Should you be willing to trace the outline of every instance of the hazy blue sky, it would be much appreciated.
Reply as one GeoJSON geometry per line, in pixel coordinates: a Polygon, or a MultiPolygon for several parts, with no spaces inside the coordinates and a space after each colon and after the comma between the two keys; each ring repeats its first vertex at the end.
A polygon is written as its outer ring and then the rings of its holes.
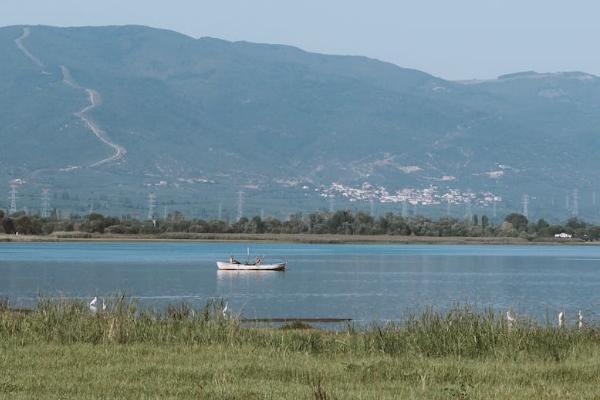
{"type": "Polygon", "coordinates": [[[209,36],[233,40],[288,44],[312,51],[327,53],[364,55],[392,62],[402,66],[416,68],[448,79],[490,78],[505,73],[527,70],[548,71],[579,70],[600,75],[600,56],[598,50],[600,35],[600,1],[594,0],[416,0],[412,1],[392,0],[299,0],[295,1],[275,0],[161,0],[0,0],[0,25],[27,24],[44,24],[66,26],[120,24],[140,24],[171,29],[196,37],[209,36]]]}

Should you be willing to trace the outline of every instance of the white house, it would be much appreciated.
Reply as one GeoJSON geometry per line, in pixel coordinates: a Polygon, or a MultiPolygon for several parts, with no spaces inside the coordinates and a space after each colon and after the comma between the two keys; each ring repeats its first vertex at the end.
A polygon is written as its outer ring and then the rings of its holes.
{"type": "Polygon", "coordinates": [[[564,232],[557,234],[554,235],[555,238],[562,239],[568,239],[572,238],[572,235],[564,232]]]}

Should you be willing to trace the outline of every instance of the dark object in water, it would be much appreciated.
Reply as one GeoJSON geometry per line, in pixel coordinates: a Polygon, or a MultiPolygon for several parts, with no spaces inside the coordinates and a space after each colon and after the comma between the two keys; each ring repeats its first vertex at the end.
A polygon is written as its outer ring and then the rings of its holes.
{"type": "Polygon", "coordinates": [[[299,321],[295,321],[290,323],[285,324],[280,327],[281,330],[309,330],[314,329],[314,327],[304,322],[299,321]]]}
{"type": "Polygon", "coordinates": [[[255,319],[247,318],[242,318],[240,322],[246,322],[279,323],[294,323],[298,322],[305,323],[334,323],[349,322],[353,320],[350,318],[253,318],[255,319]]]}
{"type": "Polygon", "coordinates": [[[12,308],[8,309],[0,309],[0,312],[4,312],[9,313],[16,315],[24,315],[33,314],[34,312],[34,310],[33,309],[25,308],[12,308]]]}

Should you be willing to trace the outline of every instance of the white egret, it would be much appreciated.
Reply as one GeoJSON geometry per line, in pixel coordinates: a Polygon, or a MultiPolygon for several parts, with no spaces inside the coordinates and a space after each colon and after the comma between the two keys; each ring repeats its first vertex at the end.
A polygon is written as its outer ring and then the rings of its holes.
{"type": "Polygon", "coordinates": [[[581,310],[578,311],[577,321],[577,325],[579,330],[581,330],[583,327],[583,316],[581,310]]]}
{"type": "Polygon", "coordinates": [[[515,316],[512,314],[510,310],[509,309],[506,313],[506,318],[509,330],[510,329],[512,329],[514,327],[516,320],[515,316]]]}
{"type": "Polygon", "coordinates": [[[559,327],[563,327],[565,323],[565,315],[564,311],[561,311],[558,315],[558,325],[559,327]]]}
{"type": "Polygon", "coordinates": [[[223,317],[227,317],[228,309],[228,302],[226,302],[224,307],[222,311],[223,317]]]}
{"type": "Polygon", "coordinates": [[[94,297],[89,304],[90,312],[91,310],[94,314],[97,310],[97,305],[96,307],[97,301],[97,297],[94,297]]]}
{"type": "Polygon", "coordinates": [[[106,311],[107,307],[105,303],[105,301],[103,297],[102,300],[102,311],[106,311]]]}

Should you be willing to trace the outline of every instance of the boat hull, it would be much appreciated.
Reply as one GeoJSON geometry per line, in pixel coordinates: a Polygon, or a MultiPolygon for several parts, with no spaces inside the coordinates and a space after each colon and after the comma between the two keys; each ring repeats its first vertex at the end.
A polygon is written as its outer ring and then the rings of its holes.
{"type": "Polygon", "coordinates": [[[286,267],[286,263],[264,264],[253,265],[240,263],[241,264],[229,263],[225,262],[217,261],[217,266],[218,270],[250,271],[283,271],[286,267]]]}

